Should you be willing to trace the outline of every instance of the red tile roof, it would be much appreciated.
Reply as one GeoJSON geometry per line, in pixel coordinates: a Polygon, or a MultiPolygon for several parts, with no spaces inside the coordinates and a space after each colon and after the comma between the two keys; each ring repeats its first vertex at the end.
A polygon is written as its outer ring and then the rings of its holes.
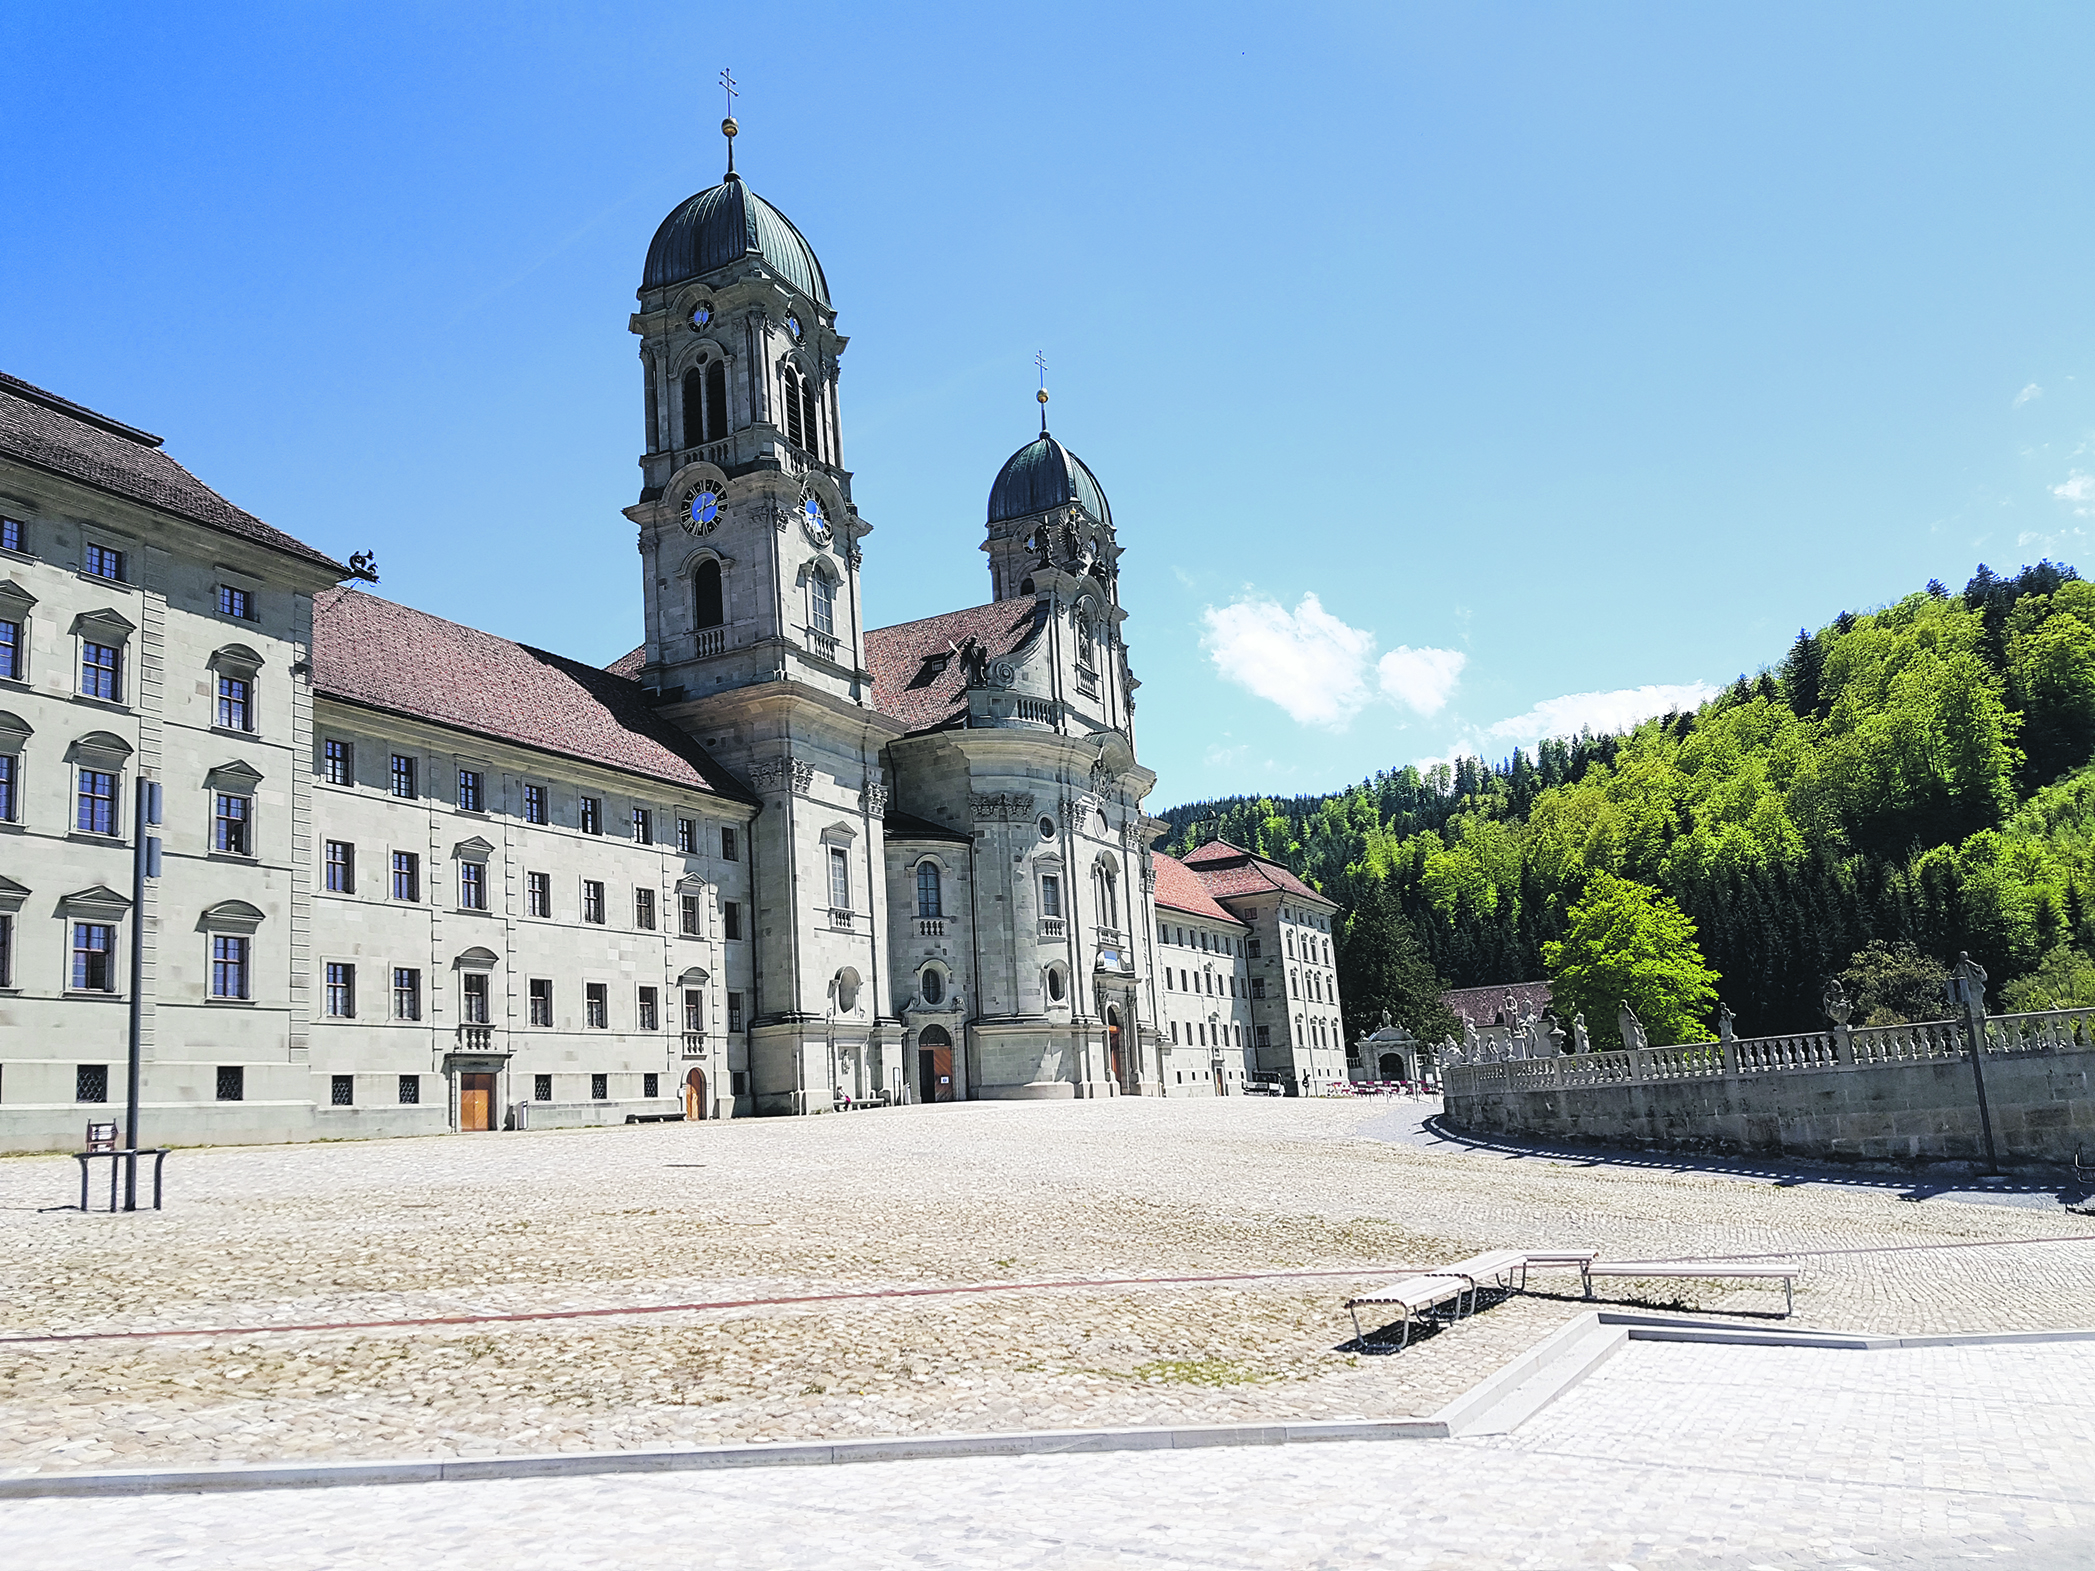
{"type": "Polygon", "coordinates": [[[315,600],[313,678],[316,690],[328,696],[739,800],[753,799],[688,736],[652,711],[640,686],[622,677],[347,588],[320,595],[315,600]]]}
{"type": "Polygon", "coordinates": [[[1193,850],[1183,860],[1212,895],[1221,898],[1276,893],[1312,900],[1324,905],[1337,904],[1315,891],[1284,866],[1218,838],[1193,850]]]}
{"type": "Polygon", "coordinates": [[[874,706],[914,732],[939,728],[965,714],[965,670],[957,653],[973,642],[993,656],[1010,654],[1026,644],[1042,625],[1045,610],[1033,599],[1011,599],[866,632],[866,659],[874,681],[874,706]]]}
{"type": "Polygon", "coordinates": [[[645,643],[610,664],[604,668],[612,674],[633,679],[637,679],[645,664],[645,643]]]}
{"type": "Polygon", "coordinates": [[[0,455],[227,534],[236,535],[331,570],[336,579],[347,577],[350,569],[228,502],[161,451],[162,438],[130,427],[5,373],[0,373],[0,455]]]}
{"type": "Polygon", "coordinates": [[[1502,1022],[1504,1000],[1509,993],[1513,996],[1518,1011],[1540,1013],[1551,1001],[1551,983],[1543,982],[1511,983],[1445,991],[1441,996],[1442,1001],[1458,1016],[1469,1020],[1481,1028],[1502,1022]]]}
{"type": "Polygon", "coordinates": [[[1157,906],[1241,927],[1245,924],[1215,901],[1197,875],[1177,859],[1160,852],[1151,852],[1156,874],[1155,902],[1157,906]]]}

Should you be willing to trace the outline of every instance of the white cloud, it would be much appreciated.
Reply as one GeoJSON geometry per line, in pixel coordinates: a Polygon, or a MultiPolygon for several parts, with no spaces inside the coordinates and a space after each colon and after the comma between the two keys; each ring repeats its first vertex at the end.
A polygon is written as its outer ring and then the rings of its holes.
{"type": "Polygon", "coordinates": [[[1431,716],[1444,707],[1453,691],[1468,657],[1459,651],[1433,648],[1412,649],[1401,645],[1380,659],[1377,669],[1383,694],[1423,716],[1431,716]]]}
{"type": "Polygon", "coordinates": [[[2051,494],[2060,500],[2069,503],[2077,514],[2084,516],[2095,516],[2095,475],[2075,471],[2066,482],[2050,487],[2051,494]]]}
{"type": "Polygon", "coordinates": [[[2043,388],[2033,382],[2025,386],[2016,396],[2012,402],[2011,408],[2018,408],[2026,403],[2041,397],[2043,393],[2043,388]]]}
{"type": "Polygon", "coordinates": [[[1542,701],[1523,714],[1500,720],[1487,728],[1487,736],[1499,742],[1529,747],[1544,737],[1570,736],[1590,727],[1596,733],[1620,731],[1650,717],[1673,711],[1689,711],[1717,695],[1718,689],[1700,681],[1683,684],[1659,684],[1619,690],[1566,695],[1542,701]]]}
{"type": "Polygon", "coordinates": [[[1448,702],[1467,657],[1458,651],[1400,646],[1375,662],[1376,634],[1354,627],[1326,612],[1315,592],[1306,592],[1292,613],[1273,600],[1252,594],[1226,608],[1205,607],[1203,645],[1221,675],[1262,698],[1278,704],[1300,723],[1341,730],[1379,694],[1422,715],[1434,714],[1448,702]]]}

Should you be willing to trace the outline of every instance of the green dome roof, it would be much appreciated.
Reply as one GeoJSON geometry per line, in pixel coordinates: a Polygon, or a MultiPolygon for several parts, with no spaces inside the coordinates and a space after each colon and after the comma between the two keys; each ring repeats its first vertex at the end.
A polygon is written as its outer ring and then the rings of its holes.
{"type": "Polygon", "coordinates": [[[830,306],[824,274],[812,247],[789,220],[732,174],[721,184],[691,197],[666,216],[649,246],[644,273],[643,290],[667,287],[719,269],[749,254],[760,254],[771,269],[821,306],[830,306]]]}
{"type": "Polygon", "coordinates": [[[1111,524],[1111,515],[1101,488],[1088,467],[1046,432],[1014,454],[1000,470],[988,499],[988,522],[993,524],[1036,514],[1075,501],[1100,522],[1111,524]]]}

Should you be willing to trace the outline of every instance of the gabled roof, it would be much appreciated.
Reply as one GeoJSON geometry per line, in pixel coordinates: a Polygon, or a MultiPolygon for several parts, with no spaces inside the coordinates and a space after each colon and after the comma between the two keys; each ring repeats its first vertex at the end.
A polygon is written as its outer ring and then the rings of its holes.
{"type": "Polygon", "coordinates": [[[336,579],[349,577],[349,568],[226,501],[161,450],[163,439],[114,420],[5,373],[0,373],[0,456],[264,546],[331,570],[336,579]]]}
{"type": "Polygon", "coordinates": [[[738,800],[753,799],[687,735],[654,713],[642,688],[624,677],[347,588],[316,597],[314,614],[313,679],[316,691],[331,697],[738,800]]]}
{"type": "Polygon", "coordinates": [[[1158,907],[1238,927],[1246,926],[1243,922],[1216,902],[1196,874],[1177,859],[1163,853],[1152,851],[1152,859],[1156,874],[1155,902],[1158,907]]]}
{"type": "Polygon", "coordinates": [[[866,632],[866,661],[874,681],[874,706],[914,732],[939,728],[965,716],[965,668],[958,654],[972,641],[992,657],[1010,654],[1030,640],[1044,621],[1045,607],[1036,599],[1020,597],[866,632]]]}
{"type": "Polygon", "coordinates": [[[1226,898],[1274,893],[1315,901],[1322,905],[1335,906],[1336,902],[1310,888],[1284,865],[1217,838],[1192,851],[1183,859],[1213,897],[1226,898]]]}

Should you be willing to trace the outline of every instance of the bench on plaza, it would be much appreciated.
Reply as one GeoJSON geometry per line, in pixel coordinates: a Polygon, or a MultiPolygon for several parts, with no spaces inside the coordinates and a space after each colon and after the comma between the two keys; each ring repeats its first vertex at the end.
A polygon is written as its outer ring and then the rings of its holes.
{"type": "Polygon", "coordinates": [[[1530,1269],[1576,1269],[1581,1272],[1583,1281],[1585,1272],[1598,1255],[1597,1249],[1529,1252],[1524,1253],[1519,1273],[1519,1290],[1525,1292],[1527,1283],[1527,1274],[1530,1269]]]}
{"type": "Polygon", "coordinates": [[[1683,1261],[1657,1262],[1618,1261],[1614,1262],[1589,1262],[1582,1267],[1586,1298],[1593,1298],[1591,1282],[1594,1277],[1644,1279],[1782,1279],[1785,1286],[1785,1318],[1794,1310],[1794,1280],[1801,1272],[1800,1264],[1790,1261],[1738,1262],[1706,1261],[1683,1261]]]}
{"type": "Polygon", "coordinates": [[[1461,1297],[1475,1285],[1469,1277],[1458,1275],[1424,1275],[1403,1280],[1388,1288],[1347,1300],[1346,1306],[1353,1319],[1356,1345],[1365,1350],[1380,1345],[1369,1340],[1361,1330],[1357,1311],[1364,1306],[1397,1307],[1403,1309],[1402,1328],[1396,1350],[1401,1351],[1408,1345],[1409,1330],[1414,1318],[1453,1301],[1459,1318],[1461,1297]]]}
{"type": "MultiPolygon", "coordinates": [[[[1500,1250],[1486,1252],[1446,1266],[1435,1268],[1434,1274],[1461,1277],[1469,1283],[1469,1314],[1475,1312],[1478,1287],[1486,1281],[1512,1292],[1516,1275],[1523,1271],[1528,1257],[1520,1250],[1500,1250]]],[[[1458,1319],[1461,1311],[1458,1303],[1458,1319]]]]}

